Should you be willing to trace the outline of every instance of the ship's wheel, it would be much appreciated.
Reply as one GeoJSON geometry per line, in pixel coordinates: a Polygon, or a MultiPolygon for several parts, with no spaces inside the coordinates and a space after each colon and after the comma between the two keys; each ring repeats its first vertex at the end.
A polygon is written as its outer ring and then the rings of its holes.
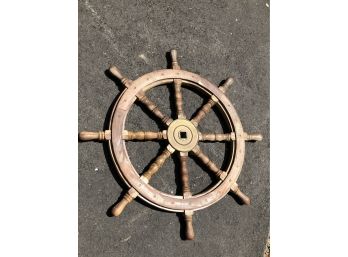
{"type": "Polygon", "coordinates": [[[121,81],[125,88],[116,102],[114,106],[108,130],[96,132],[82,131],[79,135],[81,141],[97,140],[108,141],[112,156],[120,176],[129,188],[120,201],[112,209],[113,216],[119,216],[127,205],[134,199],[138,197],[155,207],[168,211],[183,213],[186,225],[185,232],[186,239],[194,240],[194,232],[192,222],[193,212],[214,204],[231,191],[245,204],[250,204],[250,199],[238,188],[237,181],[243,165],[245,150],[245,141],[262,141],[262,134],[249,134],[244,131],[240,120],[235,109],[225,94],[226,90],[233,84],[233,78],[229,78],[219,87],[196,74],[181,69],[178,63],[176,50],[171,50],[172,69],[158,70],[144,75],[133,81],[126,79],[115,66],[110,67],[110,72],[121,81]],[[147,170],[140,175],[133,166],[128,156],[125,141],[134,140],[140,141],[153,140],[165,141],[168,146],[156,157],[147,170]],[[173,154],[179,155],[182,194],[178,195],[169,194],[158,190],[150,185],[151,179],[160,169],[164,163],[173,154]],[[138,101],[153,113],[165,126],[167,130],[159,131],[130,131],[125,128],[127,114],[136,100],[138,101]],[[214,185],[199,194],[192,194],[190,190],[189,179],[190,172],[187,165],[189,155],[198,159],[217,177],[214,185]],[[171,83],[175,91],[176,118],[172,119],[161,111],[155,103],[146,96],[147,91],[155,87],[171,83]],[[199,148],[199,141],[225,141],[232,145],[229,162],[223,171],[199,148]],[[183,110],[182,86],[192,87],[211,96],[190,120],[186,115],[183,110]],[[229,133],[214,133],[198,130],[198,125],[215,104],[227,123],[229,133]]]}

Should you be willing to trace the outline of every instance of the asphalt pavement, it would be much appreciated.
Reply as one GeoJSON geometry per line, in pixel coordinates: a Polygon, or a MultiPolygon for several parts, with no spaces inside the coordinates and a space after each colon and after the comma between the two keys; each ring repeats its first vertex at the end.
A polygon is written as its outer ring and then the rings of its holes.
{"type": "MultiPolygon", "coordinates": [[[[173,48],[177,49],[180,64],[183,69],[199,74],[217,85],[231,75],[235,80],[233,87],[226,93],[237,111],[246,132],[262,132],[264,140],[256,143],[247,143],[245,161],[238,185],[253,200],[250,206],[241,205],[229,194],[213,206],[194,213],[195,241],[184,241],[179,215],[150,208],[138,200],[131,203],[120,217],[110,217],[110,209],[124,190],[124,186],[118,177],[105,144],[96,142],[79,143],[79,257],[124,257],[141,256],[174,257],[180,256],[219,257],[255,257],[262,256],[269,232],[269,45],[269,2],[255,0],[249,1],[142,1],[80,0],[79,5],[79,131],[106,129],[112,103],[123,88],[112,80],[106,71],[111,64],[116,64],[129,79],[135,79],[143,74],[167,67],[166,53],[173,48]]],[[[141,173],[164,146],[156,142],[128,142],[127,148],[134,167],[141,173]]],[[[150,184],[163,191],[175,194],[177,190],[175,172],[177,159],[171,157],[150,184]]],[[[130,130],[158,130],[162,127],[139,106],[135,105],[128,115],[126,128],[130,130]]],[[[197,193],[208,187],[212,180],[205,168],[193,159],[189,159],[190,181],[193,193],[197,193]]],[[[169,115],[174,115],[169,99],[171,95],[170,88],[164,86],[150,91],[149,97],[169,115]]],[[[204,97],[189,89],[183,88],[184,110],[190,117],[204,101],[204,97]]],[[[201,147],[212,160],[223,166],[226,146],[222,143],[201,143],[201,147]]],[[[201,122],[199,130],[212,132],[223,131],[216,109],[201,122]]]]}

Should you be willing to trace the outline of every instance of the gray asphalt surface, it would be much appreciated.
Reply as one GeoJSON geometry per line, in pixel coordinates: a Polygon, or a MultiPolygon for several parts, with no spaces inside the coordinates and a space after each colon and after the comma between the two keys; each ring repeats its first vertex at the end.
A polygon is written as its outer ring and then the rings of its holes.
{"type": "MultiPolygon", "coordinates": [[[[111,105],[122,88],[104,73],[111,64],[117,65],[127,77],[134,79],[145,73],[167,67],[166,52],[173,48],[178,49],[179,61],[183,69],[199,74],[217,85],[228,76],[234,76],[235,84],[227,93],[239,115],[246,132],[262,132],[264,139],[261,143],[247,143],[245,163],[238,182],[241,188],[252,200],[252,206],[240,206],[230,194],[216,204],[194,214],[195,241],[182,241],[182,229],[177,215],[152,209],[137,201],[131,203],[119,218],[109,217],[110,208],[119,198],[124,186],[118,178],[105,144],[93,142],[79,144],[79,257],[184,256],[216,256],[251,257],[262,256],[269,230],[269,9],[265,1],[142,1],[80,0],[79,7],[79,130],[105,130],[111,105]]],[[[155,142],[138,143],[130,142],[126,144],[134,166],[140,174],[163,146],[155,142]]],[[[150,184],[170,194],[178,192],[175,180],[175,159],[169,159],[150,184]]],[[[160,126],[136,104],[128,116],[127,126],[128,130],[159,130],[160,126]]],[[[205,168],[190,158],[189,165],[192,192],[197,193],[210,185],[211,179],[205,168]]],[[[149,96],[168,114],[172,115],[169,98],[171,94],[168,87],[160,87],[150,92],[149,96]]],[[[208,156],[218,164],[223,165],[225,145],[221,143],[205,143],[200,145],[208,156]]],[[[204,102],[203,98],[190,90],[184,89],[185,112],[189,116],[204,102]]],[[[223,129],[215,112],[211,112],[201,124],[199,130],[215,132],[223,129]]]]}

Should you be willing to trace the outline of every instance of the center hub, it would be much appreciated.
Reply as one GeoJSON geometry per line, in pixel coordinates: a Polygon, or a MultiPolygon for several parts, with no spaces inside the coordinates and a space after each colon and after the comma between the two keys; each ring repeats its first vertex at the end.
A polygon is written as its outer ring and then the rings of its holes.
{"type": "Polygon", "coordinates": [[[167,133],[168,140],[171,146],[178,151],[187,152],[191,150],[197,145],[199,137],[198,136],[198,132],[196,128],[191,121],[184,119],[178,119],[176,120],[175,120],[170,124],[168,128],[167,133]]]}

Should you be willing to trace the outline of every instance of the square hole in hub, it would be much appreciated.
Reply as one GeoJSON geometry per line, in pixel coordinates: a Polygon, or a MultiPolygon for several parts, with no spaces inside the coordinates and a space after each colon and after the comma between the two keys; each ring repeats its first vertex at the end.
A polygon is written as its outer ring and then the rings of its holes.
{"type": "Polygon", "coordinates": [[[179,138],[183,139],[187,139],[187,132],[183,131],[180,131],[179,134],[179,138]]]}

